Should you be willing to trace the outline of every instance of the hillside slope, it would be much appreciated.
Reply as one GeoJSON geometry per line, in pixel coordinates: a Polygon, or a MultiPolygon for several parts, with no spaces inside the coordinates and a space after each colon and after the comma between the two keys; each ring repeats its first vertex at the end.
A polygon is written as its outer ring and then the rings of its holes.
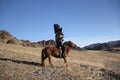
{"type": "Polygon", "coordinates": [[[52,61],[55,66],[55,68],[51,68],[49,63],[47,59],[46,62],[46,67],[42,67],[41,64],[41,52],[42,48],[35,48],[25,47],[13,45],[8,45],[1,43],[0,44],[0,80],[119,80],[120,78],[120,68],[119,70],[120,64],[120,53],[103,51],[79,51],[71,50],[70,54],[67,59],[68,61],[68,65],[70,65],[66,68],[64,68],[62,67],[63,63],[63,60],[52,57],[52,61]]]}

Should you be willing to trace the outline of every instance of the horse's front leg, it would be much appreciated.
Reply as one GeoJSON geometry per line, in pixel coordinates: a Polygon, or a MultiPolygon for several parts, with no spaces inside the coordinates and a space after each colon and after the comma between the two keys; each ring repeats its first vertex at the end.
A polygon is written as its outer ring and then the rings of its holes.
{"type": "Polygon", "coordinates": [[[54,67],[51,61],[51,55],[49,55],[49,62],[52,68],[54,68],[54,67]]]}
{"type": "Polygon", "coordinates": [[[62,58],[64,59],[64,63],[63,67],[68,67],[67,61],[66,57],[62,58]]]}

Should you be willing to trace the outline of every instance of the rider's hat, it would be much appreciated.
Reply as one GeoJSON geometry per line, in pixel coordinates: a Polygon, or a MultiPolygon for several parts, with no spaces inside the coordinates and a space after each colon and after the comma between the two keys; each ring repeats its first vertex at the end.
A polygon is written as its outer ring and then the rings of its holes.
{"type": "Polygon", "coordinates": [[[58,31],[62,32],[62,28],[57,24],[54,24],[54,32],[57,33],[58,31]]]}

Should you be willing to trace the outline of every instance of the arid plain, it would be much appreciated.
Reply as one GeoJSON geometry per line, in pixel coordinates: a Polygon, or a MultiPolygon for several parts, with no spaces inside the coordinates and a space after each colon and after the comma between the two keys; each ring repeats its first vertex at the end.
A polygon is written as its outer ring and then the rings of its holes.
{"type": "Polygon", "coordinates": [[[67,58],[69,66],[66,68],[62,67],[63,63],[64,63],[63,59],[60,59],[52,57],[52,61],[55,67],[56,68],[51,68],[49,62],[47,58],[46,62],[46,66],[44,67],[41,66],[41,49],[42,51],[43,47],[40,48],[26,47],[15,45],[0,43],[0,80],[119,80],[120,78],[120,52],[104,51],[83,50],[85,51],[79,50],[81,51],[75,50],[71,50],[70,53],[67,58]]]}

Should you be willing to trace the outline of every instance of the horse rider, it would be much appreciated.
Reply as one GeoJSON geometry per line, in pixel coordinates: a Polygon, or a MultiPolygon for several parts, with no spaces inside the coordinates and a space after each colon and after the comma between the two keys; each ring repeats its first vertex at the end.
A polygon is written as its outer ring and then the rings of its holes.
{"type": "Polygon", "coordinates": [[[64,39],[63,41],[64,35],[61,31],[62,28],[60,28],[57,32],[55,36],[55,39],[57,44],[57,48],[61,47],[63,44],[64,39]]]}
{"type": "Polygon", "coordinates": [[[59,28],[61,27],[57,24],[54,24],[54,28],[56,31],[55,32],[55,39],[58,50],[59,48],[60,53],[60,57],[65,57],[65,47],[63,45],[64,38],[63,40],[64,36],[64,34],[62,32],[62,28],[59,28]],[[58,26],[56,29],[55,28],[55,26],[58,26]]]}

